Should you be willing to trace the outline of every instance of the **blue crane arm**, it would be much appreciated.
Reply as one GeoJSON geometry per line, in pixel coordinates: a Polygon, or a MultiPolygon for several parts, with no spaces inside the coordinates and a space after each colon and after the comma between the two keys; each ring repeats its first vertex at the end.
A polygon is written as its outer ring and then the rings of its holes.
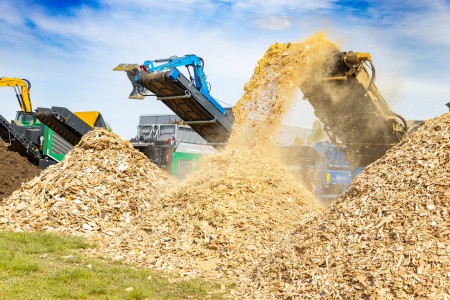
{"type": "MultiPolygon", "coordinates": [[[[201,93],[225,116],[226,111],[217,101],[215,98],[210,95],[208,86],[206,80],[206,76],[203,69],[204,63],[203,59],[193,54],[189,54],[182,57],[175,56],[168,58],[164,59],[148,60],[143,63],[142,66],[146,72],[153,73],[157,72],[166,71],[177,67],[184,66],[188,69],[190,75],[189,67],[193,68],[193,78],[192,78],[194,85],[197,89],[201,93]]],[[[140,71],[134,78],[134,83],[139,83],[140,76],[143,74],[140,71]]]]}
{"type": "Polygon", "coordinates": [[[166,59],[148,60],[144,62],[142,66],[146,68],[148,72],[152,73],[160,71],[166,71],[170,69],[175,67],[184,66],[187,68],[192,67],[194,74],[194,84],[197,89],[205,95],[210,96],[209,91],[207,86],[206,77],[204,73],[203,68],[204,63],[202,58],[192,54],[181,57],[171,57],[166,59]],[[159,65],[154,65],[158,63],[164,63],[159,65]]]}

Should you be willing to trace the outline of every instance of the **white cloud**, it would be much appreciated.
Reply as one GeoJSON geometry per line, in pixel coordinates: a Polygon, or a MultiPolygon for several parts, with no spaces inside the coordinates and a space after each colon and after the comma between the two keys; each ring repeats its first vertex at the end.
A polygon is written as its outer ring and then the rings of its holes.
{"type": "Polygon", "coordinates": [[[416,15],[410,15],[401,23],[398,29],[402,35],[416,39],[418,41],[423,43],[423,46],[440,45],[450,48],[450,36],[449,32],[450,24],[450,6],[440,4],[434,7],[430,6],[430,11],[424,13],[419,17],[416,15]]]}
{"type": "Polygon", "coordinates": [[[0,9],[1,13],[0,16],[0,20],[9,24],[15,25],[19,25],[23,24],[23,17],[18,8],[18,5],[13,5],[12,2],[8,1],[0,1],[0,9]]]}
{"type": "Polygon", "coordinates": [[[254,21],[257,26],[267,29],[274,30],[279,30],[291,28],[292,22],[291,18],[282,16],[271,16],[265,18],[257,19],[254,21]]]}
{"type": "MultiPolygon", "coordinates": [[[[103,0],[102,2],[112,7],[122,7],[146,9],[165,10],[185,11],[194,9],[200,13],[203,11],[201,10],[209,9],[214,7],[214,1],[208,0],[177,0],[159,1],[137,0],[103,0]]],[[[149,13],[153,13],[150,10],[149,13]]]]}
{"type": "Polygon", "coordinates": [[[159,1],[137,0],[103,0],[102,2],[112,7],[128,7],[145,9],[150,8],[161,10],[171,10],[180,11],[193,10],[199,15],[209,10],[230,8],[235,12],[249,12],[255,14],[267,13],[272,14],[276,14],[283,11],[309,11],[333,7],[334,0],[318,0],[314,1],[306,0],[267,0],[263,1],[257,0],[224,0],[220,1],[212,0],[177,0],[159,1]]]}
{"type": "Polygon", "coordinates": [[[269,15],[289,12],[294,13],[309,11],[313,11],[319,9],[324,9],[333,7],[334,1],[328,0],[320,0],[316,1],[304,0],[268,0],[264,1],[256,0],[245,0],[241,1],[235,1],[234,6],[239,10],[244,10],[252,12],[256,14],[269,14],[269,15]]]}

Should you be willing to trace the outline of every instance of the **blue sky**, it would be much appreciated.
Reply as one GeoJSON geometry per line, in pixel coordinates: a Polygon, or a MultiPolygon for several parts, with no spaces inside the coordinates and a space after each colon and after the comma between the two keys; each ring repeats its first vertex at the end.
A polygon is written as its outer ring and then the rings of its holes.
{"type": "MultiPolygon", "coordinates": [[[[134,137],[139,115],[170,112],[164,105],[152,99],[141,101],[127,100],[131,86],[123,73],[111,69],[121,62],[142,63],[146,60],[193,53],[205,58],[205,71],[212,86],[212,96],[227,103],[234,104],[242,94],[244,84],[251,76],[257,61],[271,44],[278,42],[300,41],[320,31],[325,32],[327,38],[339,44],[343,50],[371,52],[377,71],[377,85],[394,110],[409,119],[427,119],[446,112],[445,103],[450,101],[450,2],[440,0],[394,1],[270,0],[266,1],[254,0],[237,1],[185,0],[161,1],[139,0],[42,1],[0,0],[0,58],[0,76],[26,78],[32,82],[31,95],[34,107],[66,106],[73,111],[99,110],[112,125],[114,131],[126,138],[134,137]]],[[[285,123],[307,125],[313,120],[312,111],[305,102],[299,102],[288,115],[285,123]]],[[[18,107],[12,89],[2,88],[0,92],[2,103],[1,114],[12,120],[18,107]]]]}

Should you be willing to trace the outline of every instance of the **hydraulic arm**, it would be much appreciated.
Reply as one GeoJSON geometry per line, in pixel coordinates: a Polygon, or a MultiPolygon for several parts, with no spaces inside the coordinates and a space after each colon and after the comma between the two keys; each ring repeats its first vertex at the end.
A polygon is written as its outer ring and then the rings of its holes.
{"type": "Polygon", "coordinates": [[[16,96],[20,106],[22,112],[32,112],[32,106],[30,98],[30,91],[31,85],[29,81],[25,79],[14,78],[0,77],[0,87],[13,87],[16,93],[16,96]]]}

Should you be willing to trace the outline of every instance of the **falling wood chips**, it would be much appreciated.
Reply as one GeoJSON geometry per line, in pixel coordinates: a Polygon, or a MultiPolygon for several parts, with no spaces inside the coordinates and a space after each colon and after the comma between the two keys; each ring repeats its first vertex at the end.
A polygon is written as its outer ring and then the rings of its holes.
{"type": "Polygon", "coordinates": [[[322,215],[313,217],[298,228],[296,233],[276,251],[266,255],[262,262],[256,264],[250,274],[250,280],[241,284],[242,297],[257,298],[304,299],[450,299],[450,231],[449,224],[450,190],[450,113],[427,122],[414,133],[392,149],[383,157],[368,167],[356,179],[349,190],[322,215]]]}
{"type": "MultiPolygon", "coordinates": [[[[295,43],[276,43],[270,46],[263,57],[259,61],[250,80],[245,84],[243,96],[233,108],[235,119],[233,126],[233,131],[229,141],[229,147],[245,148],[254,147],[271,152],[275,150],[270,147],[278,131],[286,112],[290,110],[295,101],[299,99],[299,87],[311,80],[311,68],[316,76],[318,72],[318,61],[326,61],[329,54],[340,49],[336,45],[325,39],[323,34],[319,33],[315,36],[309,38],[304,41],[295,43]]],[[[328,64],[319,64],[323,67],[328,64]]]]}
{"type": "Polygon", "coordinates": [[[112,133],[102,129],[95,129],[84,136],[81,141],[65,158],[62,162],[48,168],[37,177],[26,183],[8,198],[4,200],[0,209],[0,226],[16,230],[55,231],[98,238],[102,235],[114,235],[123,228],[128,227],[133,217],[163,195],[166,186],[174,182],[172,177],[149,161],[143,154],[133,148],[130,143],[112,133]]]}
{"type": "Polygon", "coordinates": [[[248,265],[264,253],[268,252],[278,241],[281,234],[293,228],[306,215],[316,211],[318,207],[309,195],[290,178],[283,169],[273,162],[262,158],[252,151],[228,151],[214,155],[206,160],[199,173],[195,174],[163,200],[150,202],[149,206],[133,224],[132,230],[123,232],[119,237],[112,237],[107,240],[110,257],[130,260],[160,270],[172,272],[180,276],[214,278],[234,279],[241,275],[248,265]],[[118,256],[117,249],[122,252],[118,256]]]}

